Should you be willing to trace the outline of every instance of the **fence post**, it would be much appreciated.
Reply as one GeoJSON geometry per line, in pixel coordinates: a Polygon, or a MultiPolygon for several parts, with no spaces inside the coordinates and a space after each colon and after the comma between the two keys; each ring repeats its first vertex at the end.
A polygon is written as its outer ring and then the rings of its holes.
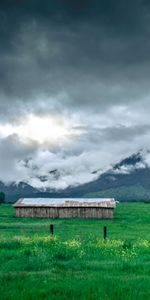
{"type": "Polygon", "coordinates": [[[108,239],[107,238],[107,227],[105,225],[103,231],[104,240],[108,239]]]}
{"type": "Polygon", "coordinates": [[[53,237],[54,231],[54,225],[52,224],[50,224],[50,233],[53,237]]]}

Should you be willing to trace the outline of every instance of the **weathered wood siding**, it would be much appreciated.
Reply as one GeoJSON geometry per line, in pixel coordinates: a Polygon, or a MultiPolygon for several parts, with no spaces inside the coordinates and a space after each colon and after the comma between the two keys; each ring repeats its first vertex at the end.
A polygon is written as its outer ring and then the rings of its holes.
{"type": "Polygon", "coordinates": [[[41,218],[89,218],[108,219],[112,219],[114,210],[113,208],[109,208],[91,207],[16,207],[16,216],[18,217],[22,217],[41,218]]]}

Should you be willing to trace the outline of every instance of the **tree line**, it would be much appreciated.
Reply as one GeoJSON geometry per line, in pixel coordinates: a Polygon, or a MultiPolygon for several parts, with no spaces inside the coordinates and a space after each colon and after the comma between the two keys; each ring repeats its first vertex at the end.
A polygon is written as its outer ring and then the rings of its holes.
{"type": "Polygon", "coordinates": [[[0,204],[5,202],[5,193],[4,192],[0,192],[0,204]]]}

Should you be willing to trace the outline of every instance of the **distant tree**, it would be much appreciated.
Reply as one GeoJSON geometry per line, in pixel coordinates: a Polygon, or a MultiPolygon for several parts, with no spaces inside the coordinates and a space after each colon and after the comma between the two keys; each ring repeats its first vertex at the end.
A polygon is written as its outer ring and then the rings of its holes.
{"type": "Polygon", "coordinates": [[[1,192],[0,193],[0,204],[5,202],[5,193],[1,192]]]}

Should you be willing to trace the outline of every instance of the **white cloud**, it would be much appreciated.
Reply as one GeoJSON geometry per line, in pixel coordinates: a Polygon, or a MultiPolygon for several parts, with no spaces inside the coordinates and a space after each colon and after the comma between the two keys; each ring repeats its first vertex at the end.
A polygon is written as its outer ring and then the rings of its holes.
{"type": "MultiPolygon", "coordinates": [[[[132,154],[137,152],[141,148],[150,148],[150,126],[148,118],[141,113],[141,117],[139,119],[139,110],[134,111],[132,105],[127,107],[122,107],[119,105],[99,113],[88,115],[87,111],[73,112],[69,111],[56,116],[48,114],[43,114],[32,117],[32,123],[29,127],[28,118],[18,118],[6,123],[0,123],[0,180],[7,182],[14,181],[16,182],[23,181],[28,183],[35,187],[42,188],[53,188],[58,189],[81,184],[94,180],[102,173],[108,170],[116,163],[132,154]],[[37,133],[47,130],[43,135],[44,139],[40,140],[33,137],[37,129],[37,133]],[[47,127],[50,123],[54,134],[50,136],[47,127]],[[25,133],[28,127],[28,134],[23,135],[24,131],[25,133]],[[67,138],[63,139],[64,130],[67,138]]],[[[143,168],[146,164],[150,166],[150,158],[146,152],[143,163],[138,163],[135,167],[124,166],[115,172],[126,173],[132,172],[134,168],[143,168]]]]}

